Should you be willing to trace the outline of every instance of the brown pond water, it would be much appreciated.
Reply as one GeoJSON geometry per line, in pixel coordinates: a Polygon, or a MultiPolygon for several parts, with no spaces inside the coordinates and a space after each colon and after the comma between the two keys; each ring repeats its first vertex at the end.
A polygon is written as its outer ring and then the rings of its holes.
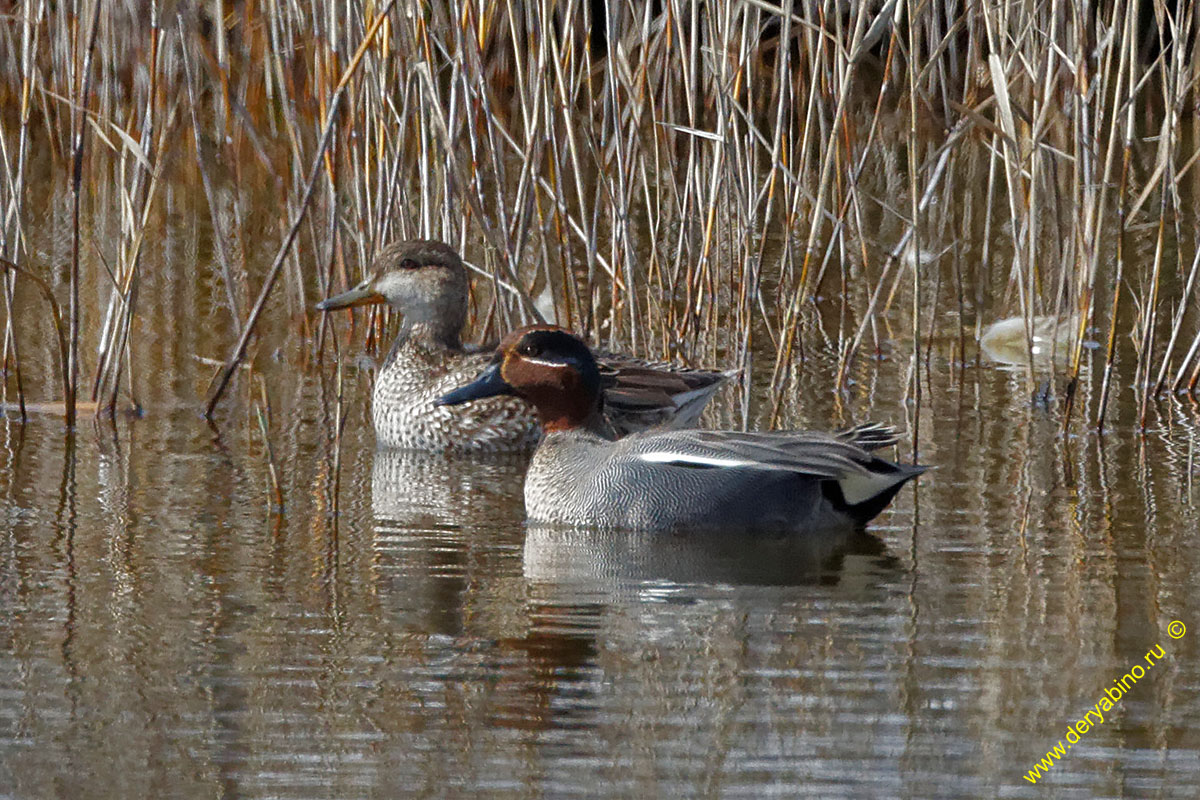
{"type": "MultiPolygon", "coordinates": [[[[0,797],[231,797],[564,796],[1193,798],[1200,783],[1200,471],[1200,418],[1194,405],[1162,400],[1142,435],[1129,388],[1117,392],[1103,437],[1074,422],[1063,437],[1059,405],[1031,405],[1022,371],[988,362],[954,365],[951,345],[935,341],[920,415],[922,460],[938,467],[902,493],[863,538],[831,548],[825,542],[598,536],[526,529],[522,512],[520,460],[452,460],[376,451],[368,420],[369,373],[356,367],[357,344],[345,355],[345,437],[334,455],[334,369],[307,367],[294,324],[276,324],[257,360],[272,402],[270,425],[284,504],[273,508],[262,439],[244,379],[210,429],[196,411],[213,369],[193,356],[222,357],[230,345],[219,280],[192,272],[206,250],[200,212],[182,192],[167,199],[169,235],[150,244],[135,341],[140,417],[94,424],[86,416],[72,441],[52,415],[0,424],[0,797]],[[1146,652],[1161,645],[1164,656],[1034,786],[1024,777],[1146,652]],[[1177,641],[1166,630],[1176,619],[1189,628],[1177,641]]],[[[831,397],[833,358],[811,349],[784,412],[783,426],[831,427],[848,416],[907,425],[914,409],[903,397],[907,344],[860,363],[847,395],[831,397]]],[[[45,338],[29,333],[23,352],[31,386],[47,386],[54,362],[45,338]]],[[[41,248],[47,263],[62,263],[64,216],[58,201],[49,203],[41,248]]],[[[709,422],[737,423],[733,390],[721,398],[709,422]]],[[[1099,381],[1089,352],[1080,394],[1091,401],[1099,381]]]]}

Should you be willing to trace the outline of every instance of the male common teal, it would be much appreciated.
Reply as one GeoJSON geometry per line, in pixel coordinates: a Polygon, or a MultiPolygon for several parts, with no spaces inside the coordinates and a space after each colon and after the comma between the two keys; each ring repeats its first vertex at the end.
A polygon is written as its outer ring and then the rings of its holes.
{"type": "MultiPolygon", "coordinates": [[[[460,336],[467,319],[469,280],[458,252],[443,242],[428,240],[411,240],[388,244],[375,258],[371,274],[355,288],[316,304],[322,312],[384,302],[402,314],[401,329],[376,378],[371,413],[380,446],[439,451],[501,452],[528,449],[536,443],[539,435],[536,413],[516,397],[495,397],[466,410],[434,405],[438,397],[472,379],[493,357],[492,347],[463,345],[460,336]]],[[[606,409],[605,420],[614,436],[655,427],[681,427],[692,425],[719,385],[731,374],[641,361],[628,356],[602,355],[599,366],[606,409]]]]}
{"type": "Polygon", "coordinates": [[[687,430],[637,433],[616,441],[608,435],[602,418],[601,372],[584,342],[559,327],[533,326],[514,331],[502,341],[489,365],[473,382],[443,396],[438,403],[448,406],[496,396],[517,395],[536,407],[545,434],[528,467],[524,489],[527,517],[537,522],[580,527],[660,531],[677,529],[814,530],[839,525],[861,526],[878,514],[906,482],[924,471],[924,467],[891,463],[869,452],[896,441],[894,431],[881,425],[865,425],[839,433],[687,430]]]}

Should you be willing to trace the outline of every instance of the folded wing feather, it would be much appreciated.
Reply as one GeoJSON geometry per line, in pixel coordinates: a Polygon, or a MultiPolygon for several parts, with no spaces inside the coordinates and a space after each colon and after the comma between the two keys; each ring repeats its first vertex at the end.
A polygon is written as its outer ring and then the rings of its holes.
{"type": "Polygon", "coordinates": [[[875,458],[860,446],[836,435],[813,432],[745,432],[682,430],[636,436],[623,440],[630,455],[650,463],[696,468],[779,470],[815,477],[835,480],[854,475],[869,475],[868,466],[875,458]]]}

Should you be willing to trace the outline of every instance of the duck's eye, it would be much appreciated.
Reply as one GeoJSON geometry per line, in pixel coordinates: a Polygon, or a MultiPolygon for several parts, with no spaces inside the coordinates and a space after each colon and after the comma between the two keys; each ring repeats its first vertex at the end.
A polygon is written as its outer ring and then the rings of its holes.
{"type": "Polygon", "coordinates": [[[524,342],[518,346],[517,352],[521,355],[528,357],[536,357],[540,355],[541,351],[540,347],[536,344],[531,342],[524,342]]]}
{"type": "Polygon", "coordinates": [[[399,267],[404,270],[414,270],[419,268],[420,264],[415,260],[411,258],[405,258],[400,262],[399,267]]]}

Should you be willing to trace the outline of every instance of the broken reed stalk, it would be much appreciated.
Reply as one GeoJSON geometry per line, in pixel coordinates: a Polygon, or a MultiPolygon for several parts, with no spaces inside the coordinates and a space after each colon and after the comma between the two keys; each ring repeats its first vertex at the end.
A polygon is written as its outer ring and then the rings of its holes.
{"type": "Polygon", "coordinates": [[[204,413],[206,419],[211,417],[232,376],[245,356],[249,342],[298,233],[308,207],[312,199],[316,183],[321,171],[321,156],[330,139],[337,112],[337,102],[330,105],[329,115],[321,141],[313,161],[300,205],[270,268],[257,300],[242,328],[239,338],[231,354],[217,376],[207,398],[204,413]]]}

